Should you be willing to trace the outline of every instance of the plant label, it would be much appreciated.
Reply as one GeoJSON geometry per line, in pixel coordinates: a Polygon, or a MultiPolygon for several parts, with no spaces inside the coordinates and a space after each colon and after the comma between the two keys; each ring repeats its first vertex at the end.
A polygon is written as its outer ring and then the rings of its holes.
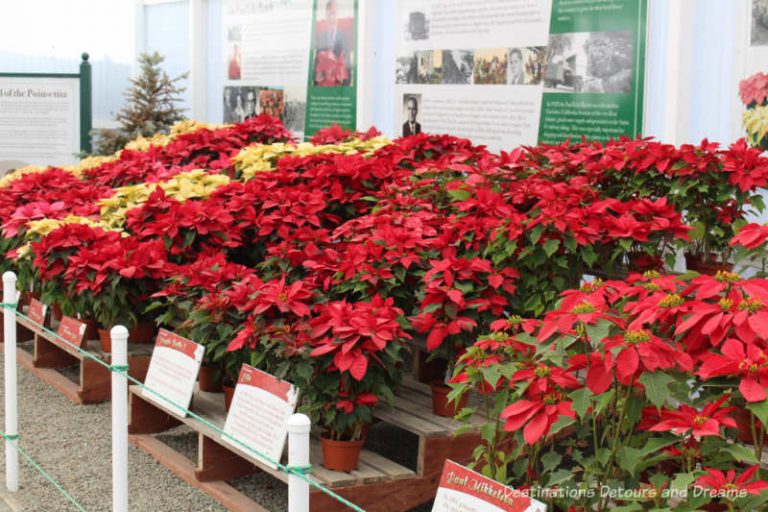
{"type": "Polygon", "coordinates": [[[274,460],[280,460],[286,439],[289,418],[294,413],[299,391],[290,383],[247,365],[243,364],[239,376],[224,428],[224,432],[238,440],[244,445],[254,450],[250,450],[226,436],[221,439],[235,446],[249,455],[258,459],[271,468],[276,469],[276,465],[259,457],[259,452],[274,460]]]}
{"type": "Polygon", "coordinates": [[[478,473],[446,459],[432,512],[546,512],[546,505],[530,498],[526,494],[504,485],[478,473]]]}
{"type": "MultiPolygon", "coordinates": [[[[77,347],[81,347],[86,330],[86,324],[72,317],[64,316],[57,330],[57,335],[67,341],[68,343],[77,347]]],[[[65,347],[68,345],[57,341],[57,344],[65,347]]]]}
{"type": "Polygon", "coordinates": [[[204,352],[204,346],[161,328],[158,334],[145,381],[145,387],[142,391],[142,396],[150,400],[177,417],[185,417],[190,404],[204,352]]]}
{"type": "Polygon", "coordinates": [[[31,299],[27,314],[28,318],[34,323],[43,326],[45,321],[47,306],[41,302],[35,299],[31,299]]]}

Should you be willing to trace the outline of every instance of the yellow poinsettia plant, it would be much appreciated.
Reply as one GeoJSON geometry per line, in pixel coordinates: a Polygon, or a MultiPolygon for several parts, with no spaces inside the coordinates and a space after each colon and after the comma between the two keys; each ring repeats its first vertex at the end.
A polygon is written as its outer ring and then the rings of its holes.
{"type": "Polygon", "coordinates": [[[274,170],[279,159],[286,156],[304,157],[325,154],[343,154],[347,155],[360,153],[366,156],[371,155],[377,150],[391,143],[386,137],[380,136],[364,140],[358,138],[332,145],[317,145],[307,142],[295,144],[289,143],[276,143],[267,145],[259,144],[249,146],[241,150],[233,159],[234,166],[240,179],[247,182],[259,173],[274,170]]]}

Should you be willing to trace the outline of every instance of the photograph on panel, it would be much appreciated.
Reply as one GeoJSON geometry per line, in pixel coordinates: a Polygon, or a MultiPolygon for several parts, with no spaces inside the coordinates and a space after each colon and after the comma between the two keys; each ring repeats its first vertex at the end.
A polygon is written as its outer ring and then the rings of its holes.
{"type": "Polygon", "coordinates": [[[632,75],[633,49],[632,32],[603,32],[554,34],[550,35],[544,74],[545,90],[552,92],[596,93],[630,93],[632,88],[632,75]]]}

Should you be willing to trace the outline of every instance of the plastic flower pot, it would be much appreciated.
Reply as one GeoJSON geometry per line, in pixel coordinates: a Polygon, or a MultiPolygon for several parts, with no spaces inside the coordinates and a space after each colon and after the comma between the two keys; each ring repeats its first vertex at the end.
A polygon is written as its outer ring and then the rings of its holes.
{"type": "Polygon", "coordinates": [[[432,395],[433,413],[438,416],[447,417],[454,417],[460,410],[466,406],[468,395],[464,394],[461,398],[458,403],[454,402],[448,400],[447,395],[451,392],[452,388],[440,381],[432,381],[430,384],[432,395]]]}
{"type": "Polygon", "coordinates": [[[362,448],[365,443],[365,438],[359,440],[345,441],[334,440],[321,436],[320,440],[321,442],[323,457],[323,466],[330,470],[342,472],[349,472],[355,470],[358,465],[360,453],[362,448]]]}
{"type": "Polygon", "coordinates": [[[111,353],[111,347],[112,349],[110,330],[98,328],[98,335],[101,346],[101,351],[104,353],[111,353]]]}
{"type": "Polygon", "coordinates": [[[220,377],[216,377],[216,370],[217,369],[202,365],[198,377],[198,385],[200,391],[209,392],[222,392],[222,385],[220,377]]]}
{"type": "Polygon", "coordinates": [[[59,303],[54,303],[52,307],[52,311],[51,313],[53,322],[54,321],[61,321],[63,317],[63,315],[61,307],[59,303]]]}
{"type": "Polygon", "coordinates": [[[225,400],[225,407],[226,411],[229,411],[232,401],[235,389],[234,386],[223,385],[222,387],[224,392],[225,400]]]}
{"type": "Polygon", "coordinates": [[[145,344],[149,344],[153,343],[157,332],[155,324],[150,321],[142,321],[133,326],[129,330],[129,341],[133,343],[145,344]]]}
{"type": "Polygon", "coordinates": [[[692,270],[704,275],[716,275],[718,271],[732,272],[734,265],[731,263],[724,263],[720,261],[712,259],[705,261],[701,256],[687,253],[685,255],[686,266],[687,270],[692,270]]]}

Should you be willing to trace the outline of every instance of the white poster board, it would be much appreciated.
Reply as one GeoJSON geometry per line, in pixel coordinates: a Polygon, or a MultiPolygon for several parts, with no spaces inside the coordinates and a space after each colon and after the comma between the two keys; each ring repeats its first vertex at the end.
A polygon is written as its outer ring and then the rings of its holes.
{"type": "Polygon", "coordinates": [[[512,488],[503,485],[493,480],[453,462],[447,459],[446,461],[433,507],[431,512],[546,512],[546,505],[529,497],[525,494],[512,488]]]}
{"type": "Polygon", "coordinates": [[[312,0],[222,0],[223,19],[224,83],[223,100],[224,123],[241,122],[262,112],[282,118],[286,127],[298,137],[303,137],[306,105],[312,14],[312,0]]]}
{"type": "MultiPolygon", "coordinates": [[[[240,373],[224,428],[224,432],[250,447],[264,454],[272,460],[280,460],[287,435],[288,421],[295,410],[299,391],[291,384],[264,372],[244,364],[240,373]]],[[[240,445],[227,437],[221,437],[225,441],[242,449],[240,445]]],[[[265,465],[276,469],[276,465],[263,461],[265,465]]]]}
{"type": "Polygon", "coordinates": [[[16,161],[31,165],[67,165],[77,162],[76,154],[80,152],[80,78],[36,77],[18,77],[0,76],[0,167],[6,162],[16,161]]]}
{"type": "Polygon", "coordinates": [[[145,386],[153,391],[142,389],[142,396],[158,405],[167,411],[178,417],[185,417],[193,394],[204,352],[203,346],[161,328],[158,334],[145,381],[145,386]],[[166,401],[158,395],[165,397],[166,401]]]}
{"type": "Polygon", "coordinates": [[[418,108],[413,125],[427,133],[448,133],[488,145],[492,150],[507,149],[523,144],[537,144],[543,88],[542,77],[524,74],[515,81],[507,73],[510,51],[518,48],[524,63],[544,59],[535,52],[544,52],[548,43],[551,7],[551,0],[532,2],[511,1],[509,7],[493,0],[462,2],[432,0],[398,0],[396,24],[395,135],[412,135],[407,129],[414,100],[418,108]]]}

